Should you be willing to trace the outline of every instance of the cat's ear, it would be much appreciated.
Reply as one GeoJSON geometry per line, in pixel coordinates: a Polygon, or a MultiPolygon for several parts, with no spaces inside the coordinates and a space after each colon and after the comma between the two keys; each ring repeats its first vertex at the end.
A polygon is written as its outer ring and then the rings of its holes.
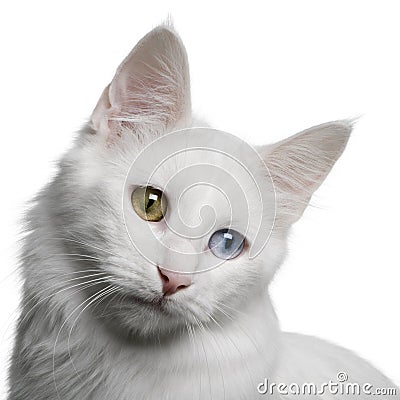
{"type": "Polygon", "coordinates": [[[186,51],[180,38],[170,26],[159,26],[143,37],[118,68],[115,76],[110,84],[105,89],[91,117],[92,126],[96,131],[103,130],[119,135],[124,128],[129,127],[133,128],[144,125],[154,125],[164,128],[178,125],[190,118],[191,113],[189,71],[186,51]]]}
{"type": "Polygon", "coordinates": [[[273,145],[261,148],[260,152],[268,168],[274,183],[277,203],[277,212],[276,225],[288,226],[300,218],[312,195],[325,179],[333,166],[343,152],[349,138],[352,128],[352,122],[347,120],[327,123],[308,129],[273,145]]]}

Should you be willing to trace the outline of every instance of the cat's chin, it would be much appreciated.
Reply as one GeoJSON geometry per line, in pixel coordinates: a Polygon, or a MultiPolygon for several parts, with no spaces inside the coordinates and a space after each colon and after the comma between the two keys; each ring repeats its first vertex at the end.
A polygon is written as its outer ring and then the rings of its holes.
{"type": "Polygon", "coordinates": [[[193,325],[199,322],[207,322],[208,313],[189,300],[178,299],[173,296],[164,296],[161,294],[150,297],[141,297],[134,294],[125,293],[124,295],[110,302],[107,306],[108,312],[97,315],[108,325],[111,326],[113,330],[124,335],[132,335],[147,339],[153,337],[155,338],[175,332],[180,331],[188,325],[193,325]]]}

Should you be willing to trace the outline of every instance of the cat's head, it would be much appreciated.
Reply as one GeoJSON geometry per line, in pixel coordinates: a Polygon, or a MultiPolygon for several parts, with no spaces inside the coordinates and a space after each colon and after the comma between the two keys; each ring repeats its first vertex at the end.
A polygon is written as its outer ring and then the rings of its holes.
{"type": "MultiPolygon", "coordinates": [[[[114,78],[104,91],[92,115],[89,128],[83,130],[74,149],[68,154],[63,163],[65,177],[61,180],[57,203],[62,220],[60,229],[69,240],[68,245],[79,249],[77,253],[89,255],[88,269],[102,271],[104,279],[102,283],[103,305],[95,307],[119,329],[133,331],[143,335],[162,333],[190,324],[202,323],[232,314],[260,298],[284,257],[288,229],[302,214],[312,194],[325,178],[345,147],[352,125],[345,121],[332,122],[309,129],[279,143],[253,149],[227,134],[206,128],[184,130],[197,126],[191,108],[188,61],[183,43],[171,27],[162,26],[153,30],[140,41],[119,67],[114,78]],[[257,236],[263,239],[251,257],[251,251],[257,236]],[[197,167],[203,165],[200,178],[197,167]],[[207,226],[202,230],[195,230],[200,226],[207,226]]],[[[87,293],[95,297],[97,287],[87,293]]]]}

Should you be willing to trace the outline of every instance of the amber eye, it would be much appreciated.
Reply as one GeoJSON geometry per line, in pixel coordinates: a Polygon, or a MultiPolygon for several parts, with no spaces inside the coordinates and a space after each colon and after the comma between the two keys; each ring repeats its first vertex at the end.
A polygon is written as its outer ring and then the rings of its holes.
{"type": "Polygon", "coordinates": [[[157,222],[161,220],[165,215],[167,208],[167,202],[163,192],[157,189],[150,186],[144,187],[139,187],[134,190],[131,198],[133,207],[138,216],[144,220],[153,222],[157,222]]]}

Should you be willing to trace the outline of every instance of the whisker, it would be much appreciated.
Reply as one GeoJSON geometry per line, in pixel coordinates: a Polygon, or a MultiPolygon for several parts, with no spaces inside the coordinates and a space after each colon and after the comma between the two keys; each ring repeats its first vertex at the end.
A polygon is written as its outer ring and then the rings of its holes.
{"type": "MultiPolygon", "coordinates": [[[[241,331],[249,340],[252,344],[256,351],[259,352],[261,351],[258,346],[256,342],[254,340],[248,333],[249,332],[245,331],[241,324],[237,324],[237,326],[241,331]]],[[[216,301],[219,305],[220,303],[220,306],[228,308],[240,314],[244,315],[246,314],[241,311],[237,310],[221,302],[216,301]]],[[[221,308],[218,309],[222,312],[224,312],[221,308]]],[[[232,320],[234,320],[233,317],[234,316],[230,316],[232,320]]],[[[226,312],[225,313],[225,315],[229,315],[226,312]]]]}
{"type": "Polygon", "coordinates": [[[57,343],[62,330],[68,321],[75,312],[82,306],[87,302],[91,300],[92,298],[97,296],[104,291],[109,289],[112,285],[110,285],[105,288],[102,289],[91,296],[76,307],[64,321],[60,328],[56,337],[53,349],[53,381],[54,383],[57,396],[58,399],[61,400],[58,389],[56,381],[55,367],[56,349],[57,343]]]}
{"type": "MultiPolygon", "coordinates": [[[[90,256],[82,255],[89,258],[81,258],[83,259],[77,258],[72,258],[74,257],[68,258],[59,258],[58,260],[72,261],[76,261],[95,262],[99,262],[105,264],[112,265],[120,268],[124,268],[121,265],[113,261],[111,261],[107,259],[91,256],[90,256]]],[[[70,254],[65,254],[67,257],[67,255],[74,256],[74,254],[72,253],[70,254]]],[[[126,260],[123,259],[121,260],[126,262],[126,260]]]]}
{"type": "MultiPolygon", "coordinates": [[[[98,278],[84,282],[81,282],[77,284],[65,287],[45,297],[40,299],[37,303],[30,308],[28,312],[26,312],[23,318],[20,322],[20,324],[24,323],[29,314],[34,311],[35,308],[39,306],[44,302],[54,296],[65,291],[70,290],[76,287],[83,286],[81,290],[87,289],[86,288],[103,282],[107,282],[107,280],[111,278],[107,276],[103,276],[105,277],[98,278]],[[90,284],[89,286],[84,286],[87,285],[90,284]]],[[[27,303],[32,302],[36,299],[35,298],[31,298],[27,303]]],[[[43,292],[49,290],[47,289],[41,292],[43,293],[43,292]]],[[[99,273],[100,274],[98,275],[103,274],[105,273],[99,273]]]]}
{"type": "Polygon", "coordinates": [[[84,259],[88,258],[89,259],[93,259],[101,261],[100,260],[100,258],[96,257],[96,256],[84,254],[76,253],[54,253],[56,254],[51,254],[51,256],[74,256],[85,257],[84,259]]]}
{"type": "MultiPolygon", "coordinates": [[[[216,351],[214,353],[216,357],[216,359],[218,366],[222,383],[223,392],[224,394],[223,396],[224,400],[226,399],[226,392],[224,376],[219,358],[216,351]]],[[[226,360],[226,359],[211,328],[210,329],[207,325],[201,324],[204,326],[204,330],[208,332],[213,340],[222,357],[226,360]]],[[[218,322],[211,314],[212,313],[207,313],[208,317],[213,321],[217,324],[216,325],[222,329],[222,327],[218,322]]],[[[216,348],[213,345],[214,349],[216,348]]]]}
{"type": "Polygon", "coordinates": [[[72,366],[78,378],[81,379],[73,361],[71,351],[70,341],[73,329],[78,320],[84,311],[89,308],[92,304],[99,300],[101,300],[95,305],[97,306],[108,296],[113,293],[114,293],[120,289],[112,285],[111,285],[110,289],[104,292],[99,294],[92,300],[81,310],[76,318],[73,322],[71,327],[69,331],[67,342],[68,355],[72,366]]]}
{"type": "MultiPolygon", "coordinates": [[[[213,398],[212,393],[212,387],[210,371],[208,359],[207,354],[202,337],[199,335],[200,340],[203,351],[204,356],[207,368],[207,372],[209,384],[209,388],[210,396],[211,400],[213,398]]],[[[197,325],[199,328],[199,329],[204,331],[204,328],[202,322],[199,320],[198,320],[196,316],[193,316],[197,325]]]]}
{"type": "Polygon", "coordinates": [[[74,238],[75,239],[64,237],[54,237],[50,238],[47,239],[51,240],[63,240],[72,242],[86,246],[103,252],[105,253],[113,256],[118,257],[118,255],[108,250],[103,249],[100,247],[86,242],[82,240],[78,240],[74,238]]]}

